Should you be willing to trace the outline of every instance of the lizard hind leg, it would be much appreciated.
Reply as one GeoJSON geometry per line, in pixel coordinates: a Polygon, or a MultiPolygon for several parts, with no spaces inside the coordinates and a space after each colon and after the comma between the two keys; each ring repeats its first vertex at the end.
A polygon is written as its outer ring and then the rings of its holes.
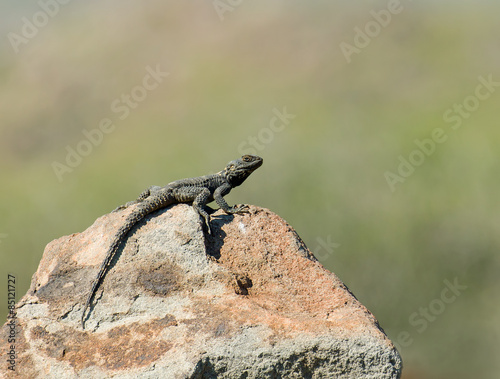
{"type": "Polygon", "coordinates": [[[130,206],[135,204],[140,203],[148,198],[155,193],[159,191],[162,187],[156,186],[152,186],[142,192],[141,193],[136,200],[128,202],[125,204],[118,207],[111,212],[116,212],[120,210],[125,209],[130,206]]]}
{"type": "Polygon", "coordinates": [[[150,196],[155,194],[157,192],[162,189],[162,187],[156,186],[152,186],[142,192],[135,201],[135,203],[141,202],[150,196]]]}

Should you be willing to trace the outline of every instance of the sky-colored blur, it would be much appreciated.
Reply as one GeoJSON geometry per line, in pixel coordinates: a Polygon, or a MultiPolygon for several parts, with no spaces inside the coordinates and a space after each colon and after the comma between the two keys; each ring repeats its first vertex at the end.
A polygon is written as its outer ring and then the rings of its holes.
{"type": "Polygon", "coordinates": [[[499,125],[500,83],[500,5],[493,1],[414,2],[408,1],[253,1],[235,0],[175,2],[44,0],[21,3],[0,1],[0,168],[2,175],[0,210],[0,274],[5,287],[0,290],[0,312],[6,314],[7,273],[17,276],[17,300],[25,293],[47,243],[61,236],[85,230],[98,217],[133,198],[150,185],[163,185],[176,179],[216,172],[243,153],[256,153],[264,158],[264,165],[226,199],[231,203],[250,203],[269,208],[287,220],[326,267],[337,274],[376,317],[401,352],[405,365],[403,378],[497,378],[499,373],[500,303],[500,224],[499,125]]]}

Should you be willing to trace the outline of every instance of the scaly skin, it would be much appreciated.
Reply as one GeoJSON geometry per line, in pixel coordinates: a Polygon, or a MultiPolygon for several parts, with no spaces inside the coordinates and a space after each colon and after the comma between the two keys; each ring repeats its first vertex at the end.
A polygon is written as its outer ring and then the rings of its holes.
{"type": "Polygon", "coordinates": [[[173,204],[191,202],[194,208],[203,219],[209,234],[211,234],[210,217],[204,208],[209,203],[215,200],[219,207],[229,214],[242,213],[247,212],[247,206],[233,207],[229,206],[224,198],[233,188],[241,185],[252,172],[262,165],[263,161],[259,156],[245,155],[240,158],[231,162],[221,171],[215,174],[179,180],[170,183],[163,187],[153,186],[141,193],[137,199],[117,208],[114,212],[134,204],[140,204],[128,216],[124,224],[119,229],[112,242],[105,258],[94,281],[89,295],[81,316],[82,329],[84,329],[85,313],[91,304],[96,292],[106,273],[113,258],[130,230],[147,215],[157,210],[173,204]]]}

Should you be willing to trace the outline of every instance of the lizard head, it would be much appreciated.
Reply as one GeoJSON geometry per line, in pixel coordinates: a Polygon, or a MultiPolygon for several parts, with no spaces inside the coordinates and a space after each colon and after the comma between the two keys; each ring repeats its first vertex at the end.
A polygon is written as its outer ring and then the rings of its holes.
{"type": "Polygon", "coordinates": [[[231,185],[233,187],[241,185],[251,173],[261,166],[264,160],[261,157],[253,155],[245,155],[240,158],[236,160],[229,162],[223,171],[223,175],[231,185]]]}

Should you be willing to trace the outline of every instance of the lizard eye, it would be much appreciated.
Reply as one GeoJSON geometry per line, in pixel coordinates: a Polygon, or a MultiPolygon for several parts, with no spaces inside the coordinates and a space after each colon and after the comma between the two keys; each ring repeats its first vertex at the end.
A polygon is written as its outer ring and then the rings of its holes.
{"type": "Polygon", "coordinates": [[[251,157],[247,155],[246,155],[244,156],[243,157],[243,161],[247,162],[251,161],[251,157]]]}

